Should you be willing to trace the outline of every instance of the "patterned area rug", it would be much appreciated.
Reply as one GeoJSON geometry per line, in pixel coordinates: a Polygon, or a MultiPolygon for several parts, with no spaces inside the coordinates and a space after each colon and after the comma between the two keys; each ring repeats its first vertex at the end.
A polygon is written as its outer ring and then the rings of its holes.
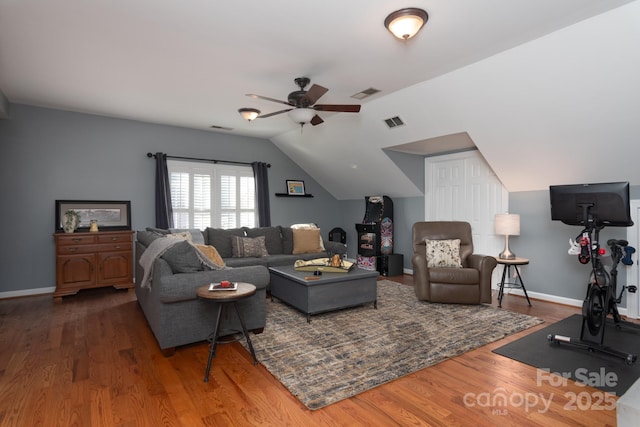
{"type": "Polygon", "coordinates": [[[374,309],[372,304],[313,316],[307,324],[306,315],[276,299],[267,303],[267,322],[263,333],[251,336],[258,360],[294,395],[309,409],[315,410],[355,395],[372,388],[541,323],[541,319],[483,305],[476,306],[437,304],[417,301],[412,287],[381,279],[378,283],[378,308],[374,309]]]}

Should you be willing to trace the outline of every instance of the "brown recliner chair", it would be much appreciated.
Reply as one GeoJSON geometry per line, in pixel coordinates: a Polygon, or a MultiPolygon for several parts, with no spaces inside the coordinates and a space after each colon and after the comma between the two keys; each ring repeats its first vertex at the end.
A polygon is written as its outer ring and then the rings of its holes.
{"type": "Polygon", "coordinates": [[[414,224],[412,229],[414,254],[412,258],[415,292],[418,299],[432,302],[472,304],[491,303],[491,275],[498,262],[494,257],[483,255],[473,254],[473,245],[471,227],[469,223],[456,221],[442,221],[438,222],[418,222],[414,224]],[[448,240],[450,239],[460,239],[460,260],[462,267],[428,267],[426,252],[426,240],[448,240]]]}

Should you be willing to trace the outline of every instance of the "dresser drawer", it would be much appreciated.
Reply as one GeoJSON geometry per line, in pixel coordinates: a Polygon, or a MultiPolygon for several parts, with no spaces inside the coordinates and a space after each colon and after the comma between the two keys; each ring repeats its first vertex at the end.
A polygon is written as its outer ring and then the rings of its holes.
{"type": "Polygon", "coordinates": [[[96,243],[98,236],[86,234],[85,233],[81,234],[77,234],[69,233],[69,235],[56,235],[56,241],[58,245],[80,245],[96,243]]]}
{"type": "Polygon", "coordinates": [[[132,242],[132,233],[122,233],[120,234],[102,234],[98,235],[98,243],[112,243],[123,242],[128,243],[132,242]]]}
{"type": "Polygon", "coordinates": [[[97,245],[97,251],[100,252],[127,251],[132,251],[132,246],[131,242],[117,242],[115,243],[105,243],[97,245]]]}
{"type": "Polygon", "coordinates": [[[57,249],[57,254],[60,255],[83,254],[88,253],[93,253],[99,250],[100,245],[94,244],[88,244],[80,245],[76,244],[74,245],[68,244],[70,245],[59,245],[57,249]]]}

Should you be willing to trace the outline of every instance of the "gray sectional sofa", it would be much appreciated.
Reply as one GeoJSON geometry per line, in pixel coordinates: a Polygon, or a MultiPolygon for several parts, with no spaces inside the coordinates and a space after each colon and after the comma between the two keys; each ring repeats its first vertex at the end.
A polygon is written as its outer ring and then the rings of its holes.
{"type": "MultiPolygon", "coordinates": [[[[336,253],[344,255],[347,247],[341,243],[323,240],[325,252],[299,253],[300,245],[294,242],[294,231],[289,227],[274,226],[258,228],[240,228],[227,230],[208,228],[204,231],[188,229],[194,243],[214,246],[226,265],[223,269],[211,269],[198,260],[194,255],[192,246],[185,242],[173,246],[153,261],[149,283],[143,284],[144,270],[140,263],[141,256],[155,239],[164,238],[163,234],[184,231],[150,229],[137,232],[135,273],[136,277],[135,292],[139,303],[161,349],[166,356],[172,354],[176,346],[199,342],[207,339],[214,327],[214,301],[197,299],[196,290],[201,285],[224,280],[248,282],[256,285],[257,293],[251,297],[237,303],[248,330],[259,333],[264,329],[266,318],[266,300],[269,281],[269,266],[291,265],[298,259],[314,259],[336,253]],[[236,242],[260,241],[263,252],[260,256],[234,256],[236,242]]],[[[224,310],[219,330],[221,337],[242,330],[234,312],[224,310]]]]}

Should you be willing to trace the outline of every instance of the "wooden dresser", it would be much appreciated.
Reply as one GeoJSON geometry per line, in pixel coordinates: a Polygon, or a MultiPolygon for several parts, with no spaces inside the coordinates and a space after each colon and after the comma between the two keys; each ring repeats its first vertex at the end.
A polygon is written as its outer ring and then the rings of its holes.
{"type": "Polygon", "coordinates": [[[56,246],[56,289],[53,297],[60,301],[62,296],[73,295],[83,289],[110,286],[120,289],[133,288],[133,231],[128,230],[124,231],[113,231],[58,233],[54,234],[56,246]]]}

